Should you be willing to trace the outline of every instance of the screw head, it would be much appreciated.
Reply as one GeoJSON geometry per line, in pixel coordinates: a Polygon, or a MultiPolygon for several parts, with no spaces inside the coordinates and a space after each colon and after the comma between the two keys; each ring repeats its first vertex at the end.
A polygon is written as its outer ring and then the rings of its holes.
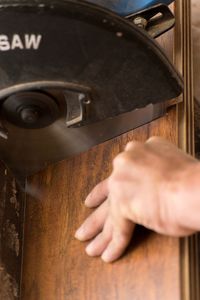
{"type": "Polygon", "coordinates": [[[28,107],[23,109],[22,109],[20,113],[21,117],[22,120],[26,123],[32,124],[36,122],[37,122],[38,118],[39,118],[39,114],[37,110],[33,108],[30,107],[29,109],[28,107]]]}
{"type": "Polygon", "coordinates": [[[148,23],[148,21],[144,18],[140,16],[137,17],[133,19],[133,23],[139,27],[145,29],[148,23]]]}

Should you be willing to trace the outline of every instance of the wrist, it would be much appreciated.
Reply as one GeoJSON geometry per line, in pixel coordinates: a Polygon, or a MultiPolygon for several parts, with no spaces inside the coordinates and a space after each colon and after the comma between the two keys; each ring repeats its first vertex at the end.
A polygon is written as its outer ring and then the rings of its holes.
{"type": "Polygon", "coordinates": [[[174,216],[173,221],[175,225],[179,230],[184,232],[191,231],[195,231],[200,230],[200,165],[199,161],[195,160],[187,164],[186,164],[184,168],[178,171],[175,178],[171,188],[171,199],[168,200],[170,207],[170,214],[174,216]]]}
{"type": "Polygon", "coordinates": [[[182,166],[173,171],[171,175],[166,181],[164,185],[164,191],[163,204],[164,209],[163,216],[167,229],[170,235],[178,236],[182,236],[190,234],[195,231],[200,230],[200,163],[196,160],[192,160],[186,163],[182,166]]]}

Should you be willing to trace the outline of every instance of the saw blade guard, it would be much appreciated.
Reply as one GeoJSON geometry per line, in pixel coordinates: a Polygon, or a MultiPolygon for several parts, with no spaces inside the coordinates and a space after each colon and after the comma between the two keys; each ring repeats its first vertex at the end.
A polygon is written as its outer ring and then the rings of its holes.
{"type": "MultiPolygon", "coordinates": [[[[11,95],[28,91],[45,93],[50,99],[55,97],[50,90],[62,88],[68,112],[69,124],[76,126],[83,126],[115,116],[147,105],[165,101],[178,96],[182,91],[182,79],[158,45],[149,35],[129,21],[103,9],[81,1],[59,1],[52,5],[50,0],[40,5],[36,5],[35,1],[13,3],[9,0],[9,4],[0,6],[0,26],[2,34],[0,36],[0,101],[6,102],[11,95]]],[[[21,114],[20,108],[16,105],[16,110],[21,114]]],[[[6,103],[2,108],[8,107],[6,103]]]]}
{"type": "MultiPolygon", "coordinates": [[[[18,174],[30,174],[39,170],[49,164],[82,152],[97,144],[145,123],[127,118],[119,119],[118,123],[108,121],[153,104],[162,103],[179,95],[183,89],[182,79],[159,46],[145,31],[139,28],[130,21],[121,17],[114,13],[96,5],[82,1],[19,1],[0,1],[0,107],[2,136],[7,134],[8,139],[0,139],[0,151],[2,159],[18,174]]],[[[154,119],[152,109],[150,109],[151,118],[144,116],[145,122],[154,119]]]]}

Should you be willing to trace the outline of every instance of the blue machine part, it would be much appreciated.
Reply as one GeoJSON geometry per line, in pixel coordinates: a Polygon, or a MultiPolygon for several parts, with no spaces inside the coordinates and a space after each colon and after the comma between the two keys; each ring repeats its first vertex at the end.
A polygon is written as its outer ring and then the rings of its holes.
{"type": "Polygon", "coordinates": [[[175,1],[171,0],[87,0],[87,1],[92,3],[97,4],[103,7],[111,10],[122,16],[126,16],[127,15],[144,9],[157,4],[164,4],[168,5],[173,2],[175,1]]]}

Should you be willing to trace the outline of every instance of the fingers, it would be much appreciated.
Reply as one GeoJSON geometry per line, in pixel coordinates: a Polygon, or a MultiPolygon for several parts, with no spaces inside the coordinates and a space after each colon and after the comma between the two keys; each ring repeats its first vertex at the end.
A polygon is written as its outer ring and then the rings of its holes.
{"type": "MultiPolygon", "coordinates": [[[[123,222],[123,226],[119,228],[119,227],[114,224],[110,218],[108,218],[105,224],[103,231],[99,234],[96,237],[86,248],[86,251],[89,256],[101,256],[101,257],[103,261],[109,263],[114,261],[118,259],[123,254],[130,242],[133,232],[134,228],[134,224],[131,222],[124,219],[123,222]]],[[[121,226],[122,224],[122,220],[120,225],[121,226]]]]}
{"type": "Polygon", "coordinates": [[[112,238],[110,242],[103,253],[101,257],[104,261],[109,263],[114,261],[118,259],[123,254],[130,242],[135,227],[134,223],[126,219],[122,214],[117,208],[116,205],[114,209],[112,206],[111,220],[112,228],[112,238]]]}
{"type": "Polygon", "coordinates": [[[100,256],[104,251],[110,242],[112,238],[112,225],[109,218],[108,218],[104,226],[104,230],[98,235],[96,237],[86,248],[86,251],[89,256],[100,256]]]}
{"type": "Polygon", "coordinates": [[[105,262],[112,262],[120,257],[123,253],[127,247],[131,239],[135,225],[130,221],[124,218],[118,210],[116,209],[114,213],[110,213],[109,208],[110,208],[108,200],[107,200],[91,215],[86,220],[76,233],[75,237],[81,241],[85,241],[93,239],[86,248],[86,251],[89,256],[101,256],[105,262]]]}
{"type": "Polygon", "coordinates": [[[105,201],[100,207],[96,209],[96,211],[91,214],[85,221],[81,226],[76,232],[74,237],[81,241],[86,241],[91,239],[95,237],[98,233],[102,231],[108,212],[108,201],[105,201]]]}
{"type": "Polygon", "coordinates": [[[123,254],[130,242],[132,236],[133,230],[133,223],[130,222],[130,221],[126,221],[130,224],[127,224],[127,228],[129,228],[129,233],[125,235],[115,230],[114,231],[112,235],[112,239],[103,253],[101,257],[102,257],[102,260],[108,263],[112,262],[118,259],[123,254]]]}
{"type": "Polygon", "coordinates": [[[85,205],[90,208],[96,207],[100,205],[106,199],[108,195],[108,180],[106,179],[97,185],[90,193],[87,197],[85,201],[85,205]]]}

